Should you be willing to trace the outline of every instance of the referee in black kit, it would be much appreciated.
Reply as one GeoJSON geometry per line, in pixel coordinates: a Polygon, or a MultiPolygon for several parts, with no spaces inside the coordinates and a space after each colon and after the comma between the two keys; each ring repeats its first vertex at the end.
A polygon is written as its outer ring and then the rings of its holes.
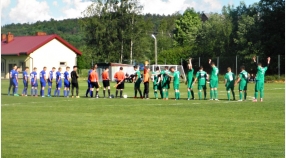
{"type": "Polygon", "coordinates": [[[72,98],[74,98],[74,94],[73,96],[74,92],[74,86],[76,89],[76,98],[79,98],[79,94],[78,96],[79,91],[78,80],[77,81],[78,77],[77,70],[77,66],[73,66],[73,71],[71,73],[71,78],[72,92],[72,98]]]}

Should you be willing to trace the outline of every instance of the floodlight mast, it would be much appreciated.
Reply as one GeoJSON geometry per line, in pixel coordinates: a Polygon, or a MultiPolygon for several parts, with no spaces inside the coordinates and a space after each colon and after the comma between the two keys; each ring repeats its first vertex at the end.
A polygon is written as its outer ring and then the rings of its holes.
{"type": "Polygon", "coordinates": [[[153,34],[152,33],[152,38],[156,39],[155,40],[155,65],[157,65],[157,39],[155,35],[153,34]]]}

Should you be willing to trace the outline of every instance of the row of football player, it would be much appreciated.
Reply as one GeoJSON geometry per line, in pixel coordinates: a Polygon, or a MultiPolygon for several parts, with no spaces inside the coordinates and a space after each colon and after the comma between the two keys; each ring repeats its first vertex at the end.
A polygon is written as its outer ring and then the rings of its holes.
{"type": "MultiPolygon", "coordinates": [[[[31,91],[31,96],[38,96],[38,90],[37,67],[33,68],[33,71],[29,74],[28,75],[29,67],[26,67],[24,72],[23,70],[23,82],[24,88],[22,92],[22,96],[27,96],[28,87],[29,83],[29,79],[30,77],[31,91]]],[[[69,74],[70,67],[66,67],[66,70],[63,75],[64,75],[64,96],[68,98],[70,91],[70,84],[72,87],[72,95],[73,97],[74,88],[76,88],[76,97],[79,98],[78,91],[78,83],[77,79],[78,77],[77,70],[77,66],[73,66],[73,71],[69,74]]],[[[54,75],[53,75],[56,69],[54,66],[50,72],[49,70],[48,77],[46,72],[48,68],[44,67],[42,71],[41,71],[39,75],[40,77],[40,83],[41,87],[40,92],[40,96],[45,97],[45,88],[47,83],[48,85],[48,97],[52,97],[51,91],[54,79],[54,75]]],[[[18,91],[19,81],[18,77],[19,71],[21,69],[19,69],[16,64],[10,72],[10,84],[8,90],[8,95],[10,95],[11,88],[13,87],[13,95],[15,96],[19,96],[18,91]]],[[[54,92],[54,96],[59,96],[60,94],[60,90],[62,87],[62,81],[61,74],[62,68],[58,68],[58,70],[56,73],[55,80],[56,84],[56,88],[54,92]]]]}
{"type": "MultiPolygon", "coordinates": [[[[173,77],[173,88],[175,92],[175,98],[176,100],[180,99],[180,75],[179,71],[175,71],[174,67],[169,68],[166,65],[165,70],[160,71],[158,66],[155,72],[152,72],[151,78],[152,78],[154,94],[155,98],[158,99],[158,92],[159,90],[162,99],[168,100],[169,96],[170,82],[173,77]]],[[[235,74],[231,72],[231,68],[227,68],[227,72],[225,75],[225,85],[227,92],[227,97],[230,101],[230,93],[232,93],[234,101],[235,99],[234,87],[239,84],[239,101],[243,101],[243,93],[244,95],[244,100],[246,100],[247,94],[247,86],[249,75],[246,70],[244,66],[241,66],[241,71],[239,75],[236,80],[235,74]]],[[[204,99],[206,99],[206,87],[208,75],[204,70],[203,72],[203,67],[200,67],[200,70],[196,73],[195,80],[194,77],[194,69],[193,69],[191,60],[190,58],[188,67],[189,69],[187,73],[187,79],[186,83],[188,88],[188,100],[194,99],[193,85],[198,81],[198,91],[199,99],[203,99],[202,96],[202,92],[204,92],[204,99]]],[[[135,76],[133,80],[134,84],[134,98],[137,98],[137,92],[139,92],[141,98],[149,98],[149,80],[150,78],[149,73],[150,69],[145,65],[143,77],[144,89],[143,96],[140,87],[142,81],[141,74],[137,66],[134,66],[135,76]]],[[[270,62],[270,58],[267,58],[267,66],[263,68],[261,63],[257,64],[254,56],[253,60],[257,65],[257,71],[255,89],[255,97],[254,102],[257,101],[258,91],[260,91],[260,100],[263,101],[264,91],[264,76],[270,62]]],[[[218,93],[217,89],[218,85],[218,75],[219,71],[214,62],[209,59],[209,63],[212,68],[210,79],[210,100],[218,100],[218,93]]],[[[116,73],[114,77],[117,82],[116,89],[116,98],[118,95],[118,91],[120,91],[120,97],[122,97],[122,92],[124,88],[124,77],[123,68],[121,67],[119,72],[116,73]]],[[[108,88],[108,92],[110,96],[110,90],[108,72],[108,68],[106,68],[105,72],[102,73],[104,92],[105,97],[105,88],[108,88]]],[[[92,91],[90,91],[90,88],[97,87],[97,95],[98,93],[98,85],[94,82],[95,86],[90,79],[90,73],[94,70],[90,70],[88,80],[88,88],[86,94],[87,97],[89,92],[92,97],[92,91]]]]}
{"type": "MultiPolygon", "coordinates": [[[[160,90],[161,98],[168,100],[168,91],[170,87],[170,79],[173,78],[173,87],[175,91],[175,99],[180,99],[179,82],[180,73],[172,67],[168,70],[168,67],[165,67],[165,70],[159,71],[158,66],[155,72],[152,73],[153,85],[155,98],[158,98],[158,90],[160,90]]],[[[233,99],[235,99],[234,90],[235,85],[239,84],[240,101],[242,101],[242,93],[244,93],[244,99],[246,99],[247,93],[248,74],[245,70],[244,66],[241,66],[241,71],[236,82],[234,81],[236,76],[232,73],[230,68],[228,68],[228,72],[225,76],[225,83],[228,99],[230,99],[230,91],[233,95],[233,99]]],[[[198,81],[198,89],[199,99],[202,99],[202,91],[204,91],[204,99],[206,99],[206,87],[207,73],[203,71],[203,67],[197,72],[194,81],[193,78],[194,70],[190,59],[188,64],[189,69],[187,73],[188,99],[194,99],[193,85],[198,81]]],[[[267,66],[263,68],[261,63],[258,63],[255,91],[255,97],[254,101],[257,101],[258,91],[260,91],[260,99],[263,100],[264,90],[264,76],[271,59],[267,57],[267,66]]],[[[212,70],[210,78],[210,100],[218,100],[217,96],[218,76],[219,71],[215,64],[209,60],[212,70]]],[[[90,92],[90,96],[93,96],[93,91],[96,87],[96,97],[100,86],[98,83],[98,75],[96,71],[97,66],[96,65],[88,72],[88,88],[86,93],[86,97],[90,92]]],[[[50,98],[53,76],[54,68],[50,71],[48,79],[47,81],[45,76],[46,66],[40,74],[41,88],[41,96],[44,96],[45,82],[49,85],[48,95],[50,98]]],[[[116,90],[116,98],[119,90],[121,98],[124,87],[124,81],[125,77],[123,72],[123,68],[121,67],[114,77],[117,81],[116,90]]],[[[137,98],[137,91],[139,92],[141,99],[143,96],[140,87],[142,81],[140,72],[137,66],[134,66],[135,74],[134,83],[134,97],[137,98]]],[[[17,97],[18,81],[17,73],[18,73],[16,65],[10,73],[11,80],[9,90],[12,84],[14,87],[14,93],[17,97]]],[[[149,88],[149,68],[145,67],[143,80],[144,84],[144,94],[145,98],[148,98],[149,88]]],[[[37,96],[37,75],[35,67],[34,71],[30,74],[31,78],[31,93],[33,96],[37,96]]],[[[65,85],[64,94],[65,97],[69,96],[70,79],[69,76],[69,66],[63,76],[65,85]]],[[[110,88],[108,72],[108,67],[102,74],[104,90],[104,95],[107,88],[110,97],[110,88]]],[[[76,72],[77,68],[75,65],[74,70],[71,74],[72,82],[72,90],[75,86],[77,90],[77,98],[78,96],[78,85],[77,80],[78,76],[76,72]]],[[[60,78],[61,68],[60,67],[56,75],[57,86],[54,95],[58,97],[61,86],[60,78]]],[[[23,74],[24,89],[22,95],[27,95],[28,77],[27,73],[28,67],[27,69],[23,74]]],[[[254,56],[254,63],[256,63],[254,56]]]]}

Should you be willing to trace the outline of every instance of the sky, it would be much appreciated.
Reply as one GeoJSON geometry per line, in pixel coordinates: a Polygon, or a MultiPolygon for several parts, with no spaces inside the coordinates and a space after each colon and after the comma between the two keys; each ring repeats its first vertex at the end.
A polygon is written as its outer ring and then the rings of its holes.
{"type": "MultiPolygon", "coordinates": [[[[49,20],[52,18],[56,20],[59,20],[71,18],[77,18],[82,17],[82,12],[91,4],[92,4],[91,0],[1,0],[1,26],[6,24],[17,23],[33,23],[37,21],[49,20]]],[[[189,7],[193,7],[197,11],[204,11],[205,13],[214,12],[221,12],[222,7],[229,4],[231,5],[238,6],[241,0],[139,0],[141,4],[144,8],[143,13],[147,13],[164,14],[166,15],[174,13],[178,11],[182,13],[185,9],[189,7]]],[[[245,4],[249,5],[259,1],[260,0],[245,0],[245,4]]]]}

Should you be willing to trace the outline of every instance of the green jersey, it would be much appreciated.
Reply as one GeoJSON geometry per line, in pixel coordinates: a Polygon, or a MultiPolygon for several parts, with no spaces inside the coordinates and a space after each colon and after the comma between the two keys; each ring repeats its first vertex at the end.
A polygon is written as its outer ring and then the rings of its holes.
{"type": "Polygon", "coordinates": [[[242,83],[247,83],[248,81],[248,74],[244,69],[242,72],[240,72],[239,76],[241,84],[242,83]]]}
{"type": "Polygon", "coordinates": [[[135,74],[137,77],[137,78],[136,82],[141,80],[141,74],[139,70],[138,69],[135,73],[135,74]]]}
{"type": "Polygon", "coordinates": [[[180,82],[180,72],[179,71],[175,71],[173,74],[173,79],[174,77],[173,82],[173,84],[179,84],[180,82]]]}
{"type": "Polygon", "coordinates": [[[224,78],[227,80],[227,84],[232,85],[234,85],[235,76],[234,73],[230,72],[229,72],[225,74],[224,78]]]}
{"type": "Polygon", "coordinates": [[[187,73],[187,80],[188,82],[192,82],[193,78],[194,69],[189,69],[187,73]]]}
{"type": "Polygon", "coordinates": [[[206,83],[207,73],[204,71],[199,71],[196,73],[196,77],[198,81],[198,85],[206,85],[206,83]]]}
{"type": "Polygon", "coordinates": [[[213,80],[218,80],[218,77],[219,69],[215,66],[213,67],[212,68],[210,79],[213,80]]]}
{"type": "Polygon", "coordinates": [[[265,72],[267,71],[268,67],[267,66],[265,67],[258,66],[257,70],[258,69],[256,76],[256,80],[259,81],[260,81],[264,82],[265,72]]]}
{"type": "Polygon", "coordinates": [[[153,79],[153,83],[156,84],[158,81],[158,74],[159,76],[160,72],[152,72],[153,79]]]}
{"type": "Polygon", "coordinates": [[[169,76],[167,74],[170,74],[170,71],[166,70],[161,71],[161,79],[163,83],[167,83],[169,81],[169,76]],[[168,73],[166,74],[166,73],[168,73]]]}

